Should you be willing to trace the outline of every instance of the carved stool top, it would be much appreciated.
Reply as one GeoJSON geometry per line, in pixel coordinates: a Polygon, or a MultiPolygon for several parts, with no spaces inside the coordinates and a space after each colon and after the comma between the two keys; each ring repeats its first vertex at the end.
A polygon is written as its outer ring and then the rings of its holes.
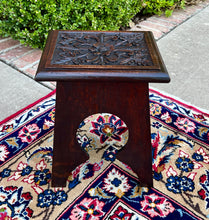
{"type": "Polygon", "coordinates": [[[116,32],[106,31],[51,31],[48,37],[46,46],[43,52],[35,80],[56,81],[91,80],[98,80],[109,81],[113,80],[124,81],[131,81],[136,80],[150,82],[169,82],[169,77],[151,32],[138,32],[120,31],[116,32]]]}

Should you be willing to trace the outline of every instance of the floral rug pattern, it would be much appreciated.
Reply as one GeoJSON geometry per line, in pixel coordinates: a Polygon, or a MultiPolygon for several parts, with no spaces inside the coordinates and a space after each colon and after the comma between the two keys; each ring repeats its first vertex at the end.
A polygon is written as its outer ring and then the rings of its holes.
{"type": "Polygon", "coordinates": [[[20,220],[35,219],[55,219],[66,220],[87,219],[91,220],[108,219],[118,220],[123,219],[132,220],[143,219],[209,219],[209,115],[158,92],[150,90],[151,141],[152,145],[154,188],[140,187],[136,176],[129,166],[117,160],[117,152],[123,148],[128,140],[128,128],[123,120],[112,114],[104,113],[91,116],[81,122],[76,135],[79,144],[89,155],[89,160],[77,167],[70,175],[65,188],[54,188],[50,187],[53,150],[53,131],[55,115],[55,96],[53,92],[39,101],[4,121],[0,125],[0,219],[20,220]]]}

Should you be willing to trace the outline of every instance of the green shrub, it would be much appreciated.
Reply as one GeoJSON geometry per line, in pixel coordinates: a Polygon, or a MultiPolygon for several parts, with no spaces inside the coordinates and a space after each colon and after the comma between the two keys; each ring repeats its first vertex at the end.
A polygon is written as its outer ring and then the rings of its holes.
{"type": "Polygon", "coordinates": [[[183,8],[185,3],[185,1],[183,0],[150,0],[148,1],[144,1],[143,6],[144,4],[143,14],[155,14],[160,15],[164,13],[167,17],[172,15],[173,10],[176,8],[183,8]]]}
{"type": "Polygon", "coordinates": [[[5,36],[10,36],[21,41],[21,43],[25,43],[35,48],[36,47],[43,48],[49,31],[54,29],[71,30],[117,30],[122,26],[127,25],[129,21],[141,8],[141,0],[68,0],[1,0],[0,9],[0,35],[5,36]]]}

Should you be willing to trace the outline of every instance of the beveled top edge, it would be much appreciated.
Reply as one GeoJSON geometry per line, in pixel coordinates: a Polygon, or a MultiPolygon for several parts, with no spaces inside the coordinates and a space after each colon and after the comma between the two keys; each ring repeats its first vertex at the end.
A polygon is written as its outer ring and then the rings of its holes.
{"type": "Polygon", "coordinates": [[[55,65],[62,66],[62,68],[70,68],[74,67],[83,68],[89,68],[90,65],[92,69],[93,68],[100,68],[107,69],[111,66],[112,69],[119,68],[128,68],[138,69],[141,67],[147,66],[152,67],[154,65],[146,39],[144,32],[83,32],[79,31],[75,32],[67,31],[69,32],[64,32],[60,31],[62,32],[58,32],[55,46],[50,61],[47,65],[53,66],[55,65]]]}
{"type": "Polygon", "coordinates": [[[145,79],[149,81],[154,81],[158,80],[159,82],[164,81],[168,82],[170,79],[156,44],[152,34],[152,32],[146,31],[80,31],[58,30],[54,30],[56,31],[51,31],[48,37],[46,46],[42,55],[40,63],[38,69],[36,77],[37,80],[50,80],[50,77],[57,80],[63,77],[63,72],[68,73],[68,79],[72,78],[74,80],[81,79],[81,74],[85,79],[102,78],[106,79],[105,72],[112,72],[113,76],[115,73],[115,77],[109,77],[112,79],[120,76],[121,79],[131,80],[132,77],[140,81],[139,77],[145,79]],[[119,66],[109,66],[105,67],[101,65],[99,69],[97,65],[86,66],[80,65],[58,65],[56,64],[52,65],[50,64],[56,43],[57,39],[58,33],[84,33],[122,33],[131,34],[142,33],[144,34],[149,51],[151,51],[151,57],[153,61],[154,65],[152,66],[123,66],[117,65],[119,66]],[[89,71],[91,68],[91,74],[90,78],[85,76],[89,71]],[[154,71],[156,74],[156,80],[150,79],[154,77],[154,71]],[[160,71],[165,76],[159,77],[160,71]],[[143,71],[143,77],[139,74],[143,71]],[[100,74],[102,70],[105,74],[100,74]],[[153,73],[150,76],[149,72],[153,73]],[[72,77],[69,76],[72,72],[72,77]],[[123,71],[120,71],[122,67],[123,71]],[[147,71],[147,75],[145,78],[146,73],[147,71]],[[137,76],[135,75],[137,71],[137,76]]]}

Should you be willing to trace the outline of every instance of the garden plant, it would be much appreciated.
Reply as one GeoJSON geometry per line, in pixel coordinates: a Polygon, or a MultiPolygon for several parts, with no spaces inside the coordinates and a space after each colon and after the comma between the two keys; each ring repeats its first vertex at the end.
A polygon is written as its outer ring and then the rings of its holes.
{"type": "Polygon", "coordinates": [[[151,0],[149,1],[143,0],[67,0],[0,0],[0,36],[5,37],[11,37],[18,40],[22,43],[29,45],[34,48],[44,48],[49,31],[57,29],[62,30],[119,30],[122,28],[127,27],[131,19],[135,16],[158,14],[159,15],[164,13],[168,16],[170,16],[175,8],[183,7],[185,2],[182,0],[151,0]]]}

